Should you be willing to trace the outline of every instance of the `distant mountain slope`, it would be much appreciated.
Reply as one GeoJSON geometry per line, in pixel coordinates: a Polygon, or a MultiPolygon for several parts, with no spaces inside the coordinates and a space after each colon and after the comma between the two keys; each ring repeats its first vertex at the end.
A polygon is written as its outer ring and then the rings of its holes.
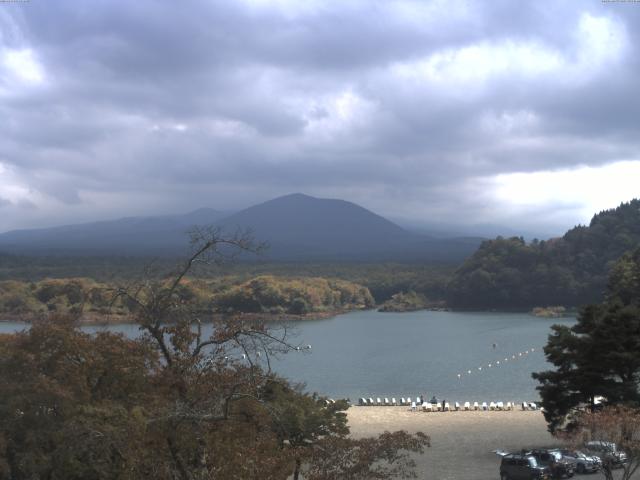
{"type": "Polygon", "coordinates": [[[479,249],[458,269],[449,285],[449,302],[452,306],[462,308],[530,308],[536,306],[559,305],[575,306],[600,301],[604,294],[609,269],[624,253],[640,245],[640,200],[635,199],[614,209],[601,212],[595,215],[588,226],[578,226],[570,230],[561,238],[527,244],[520,238],[515,237],[507,239],[499,237],[494,240],[483,242],[479,249]]]}
{"type": "Polygon", "coordinates": [[[227,230],[238,228],[251,228],[256,238],[268,241],[271,246],[271,254],[275,256],[305,252],[315,255],[333,254],[341,252],[347,254],[362,252],[388,251],[423,239],[420,235],[412,234],[382,217],[353,203],[341,200],[327,199],[320,199],[301,194],[293,194],[274,199],[241,211],[219,222],[227,230]]]}
{"type": "Polygon", "coordinates": [[[356,204],[342,200],[316,198],[298,193],[277,198],[241,211],[221,221],[220,225],[229,232],[239,228],[251,228],[256,238],[269,242],[267,257],[278,260],[391,261],[411,261],[416,260],[433,262],[458,263],[472,253],[482,240],[473,238],[447,239],[438,239],[410,232],[390,221],[356,204]]]}
{"type": "Polygon", "coordinates": [[[17,253],[55,253],[74,254],[111,253],[133,255],[143,254],[182,254],[187,244],[186,231],[195,224],[205,225],[214,223],[227,233],[231,234],[240,229],[250,229],[255,239],[270,244],[265,256],[267,260],[308,261],[423,261],[445,263],[459,263],[476,249],[482,239],[475,238],[441,239],[409,232],[390,221],[356,204],[341,200],[315,198],[301,194],[293,194],[274,199],[248,208],[225,218],[218,211],[203,209],[184,215],[138,218],[127,218],[109,222],[101,222],[44,229],[15,231],[0,235],[0,250],[17,253]]]}
{"type": "Polygon", "coordinates": [[[15,253],[61,254],[77,254],[81,255],[113,253],[124,254],[174,254],[178,251],[184,251],[188,241],[187,231],[195,225],[213,224],[226,214],[206,207],[186,214],[148,217],[129,217],[111,221],[104,221],[40,229],[18,230],[0,234],[0,250],[15,253]]]}

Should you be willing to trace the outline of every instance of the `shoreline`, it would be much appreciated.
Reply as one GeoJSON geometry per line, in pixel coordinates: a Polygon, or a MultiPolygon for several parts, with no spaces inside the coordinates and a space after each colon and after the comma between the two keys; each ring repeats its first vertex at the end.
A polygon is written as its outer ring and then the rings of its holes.
{"type": "MultiPolygon", "coordinates": [[[[330,319],[340,315],[356,312],[372,311],[382,313],[413,313],[422,311],[429,312],[473,313],[522,314],[528,314],[533,318],[552,319],[575,318],[574,312],[568,312],[560,317],[543,317],[535,315],[530,311],[484,310],[473,310],[461,309],[457,310],[446,307],[432,307],[416,310],[407,310],[403,311],[389,310],[381,311],[380,305],[370,308],[357,308],[325,311],[300,314],[278,313],[279,314],[246,312],[226,313],[207,313],[205,323],[212,323],[221,321],[226,317],[238,317],[248,321],[263,321],[267,323],[282,322],[300,322],[330,319]]],[[[132,315],[113,315],[91,312],[83,314],[80,318],[79,324],[83,326],[101,326],[131,324],[136,324],[132,315]]],[[[0,313],[0,323],[19,323],[30,324],[46,317],[46,314],[8,314],[0,313]]]]}
{"type": "MultiPolygon", "coordinates": [[[[347,309],[322,312],[313,312],[305,314],[280,314],[258,313],[207,313],[205,323],[213,323],[221,321],[225,318],[231,318],[235,317],[250,321],[263,321],[267,323],[290,321],[308,321],[328,319],[344,314],[356,311],[365,311],[374,309],[347,309]]],[[[138,324],[132,315],[114,315],[90,313],[85,313],[80,318],[78,323],[82,326],[100,326],[134,324],[138,324]]],[[[17,323],[30,324],[45,319],[48,315],[36,314],[0,314],[0,323],[17,323]]]]}

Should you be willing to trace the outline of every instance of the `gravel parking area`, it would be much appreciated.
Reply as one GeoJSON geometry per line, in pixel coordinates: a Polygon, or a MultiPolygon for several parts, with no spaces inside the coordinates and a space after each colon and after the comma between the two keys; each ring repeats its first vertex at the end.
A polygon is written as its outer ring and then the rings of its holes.
{"type": "MultiPolygon", "coordinates": [[[[548,433],[542,413],[538,411],[501,411],[413,412],[406,407],[353,407],[348,410],[348,418],[353,436],[358,437],[376,435],[385,431],[405,430],[409,432],[421,431],[431,436],[432,447],[427,450],[424,455],[416,457],[419,469],[419,478],[425,480],[475,480],[498,479],[500,459],[493,451],[497,449],[514,450],[529,448],[560,445],[560,442],[548,433]]],[[[603,478],[599,475],[589,475],[592,479],[603,478]]]]}

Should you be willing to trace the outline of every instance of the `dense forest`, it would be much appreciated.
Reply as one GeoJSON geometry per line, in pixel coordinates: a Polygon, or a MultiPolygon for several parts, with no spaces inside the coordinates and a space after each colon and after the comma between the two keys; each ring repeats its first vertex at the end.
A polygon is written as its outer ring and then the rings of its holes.
{"type": "MultiPolygon", "coordinates": [[[[368,288],[377,303],[382,303],[398,292],[413,290],[433,300],[441,300],[445,298],[447,283],[457,265],[440,265],[393,263],[288,263],[282,262],[272,263],[262,262],[259,257],[256,262],[238,262],[215,266],[201,265],[191,273],[191,278],[201,279],[215,283],[239,284],[260,276],[268,275],[287,279],[317,277],[353,282],[368,288]]],[[[71,257],[57,256],[41,257],[0,254],[0,280],[17,280],[30,283],[50,279],[90,278],[100,283],[111,284],[125,283],[140,277],[142,271],[145,275],[161,276],[172,270],[180,260],[175,258],[125,257],[71,257]]]]}
{"type": "MultiPolygon", "coordinates": [[[[373,307],[374,300],[367,288],[344,280],[307,277],[297,278],[288,278],[269,276],[260,276],[247,281],[225,278],[212,280],[190,279],[184,281],[176,293],[181,302],[189,304],[192,311],[202,313],[258,313],[303,315],[308,314],[327,313],[373,307]]],[[[103,316],[125,319],[130,315],[132,306],[123,299],[116,297],[117,285],[97,282],[88,278],[48,279],[37,282],[9,281],[0,281],[0,318],[31,320],[49,313],[83,315],[86,320],[98,320],[103,316]]]]}
{"type": "Polygon", "coordinates": [[[608,273],[617,259],[640,243],[640,200],[633,200],[614,209],[601,212],[593,217],[588,226],[578,226],[570,230],[562,238],[527,243],[521,238],[501,238],[483,242],[477,252],[456,271],[448,287],[448,304],[454,308],[505,309],[527,309],[541,305],[554,305],[577,306],[602,300],[606,285],[608,273]]]}

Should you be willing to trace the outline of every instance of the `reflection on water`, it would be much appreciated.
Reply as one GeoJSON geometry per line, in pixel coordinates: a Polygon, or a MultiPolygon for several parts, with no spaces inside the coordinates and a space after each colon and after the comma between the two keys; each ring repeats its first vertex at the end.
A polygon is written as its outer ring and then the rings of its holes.
{"type": "MultiPolygon", "coordinates": [[[[574,319],[541,319],[526,314],[435,312],[385,313],[366,311],[346,314],[330,319],[295,323],[295,343],[312,345],[311,351],[292,352],[271,362],[274,369],[293,381],[305,381],[308,389],[337,398],[356,399],[363,396],[397,397],[435,396],[453,401],[518,401],[538,398],[531,372],[548,368],[542,350],[553,323],[572,324],[574,319]]],[[[140,334],[136,325],[116,325],[107,328],[132,337],[140,334]]],[[[0,322],[0,332],[20,330],[25,325],[0,322]]],[[[96,331],[105,327],[85,327],[87,331],[96,331]]]]}

